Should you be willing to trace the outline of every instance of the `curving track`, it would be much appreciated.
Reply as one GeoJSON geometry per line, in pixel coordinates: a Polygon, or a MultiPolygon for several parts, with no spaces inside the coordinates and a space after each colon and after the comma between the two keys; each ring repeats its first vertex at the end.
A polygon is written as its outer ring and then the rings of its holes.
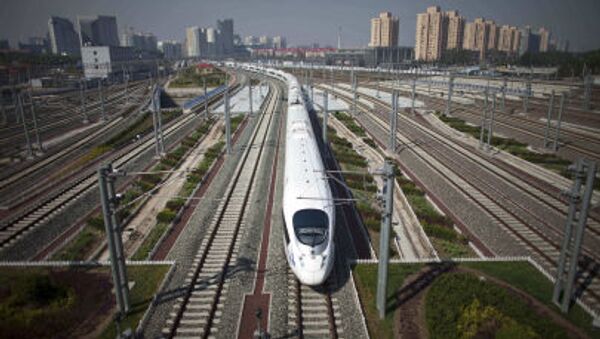
{"type": "MultiPolygon", "coordinates": [[[[473,148],[445,137],[407,117],[400,115],[398,126],[405,126],[397,137],[402,146],[400,152],[409,151],[430,169],[445,180],[452,187],[476,206],[488,217],[494,227],[504,230],[540,264],[554,275],[560,246],[566,212],[566,205],[549,185],[538,182],[531,182],[516,169],[509,166],[501,166],[473,148]],[[415,147],[408,145],[420,145],[415,147]]],[[[596,216],[588,220],[588,235],[584,242],[584,250],[580,263],[582,273],[579,280],[580,288],[584,288],[583,297],[584,302],[593,309],[600,310],[600,282],[593,272],[598,269],[600,254],[594,250],[600,243],[600,224],[596,216]]],[[[361,103],[359,107],[370,114],[360,114],[357,119],[376,140],[383,145],[389,136],[387,118],[383,111],[389,111],[390,107],[373,98],[366,98],[382,109],[371,114],[371,108],[361,103]]],[[[351,98],[342,92],[337,92],[342,99],[351,102],[351,98]]]]}

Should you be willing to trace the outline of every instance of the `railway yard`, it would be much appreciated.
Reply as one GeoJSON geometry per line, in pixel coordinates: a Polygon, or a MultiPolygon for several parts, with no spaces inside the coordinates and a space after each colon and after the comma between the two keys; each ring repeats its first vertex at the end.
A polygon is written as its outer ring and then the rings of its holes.
{"type": "MultiPolygon", "coordinates": [[[[571,205],[567,193],[575,182],[568,167],[580,158],[600,162],[600,89],[592,87],[589,108],[585,108],[582,84],[573,81],[461,76],[438,73],[397,72],[360,68],[303,66],[270,68],[222,62],[223,86],[208,88],[168,88],[178,80],[176,72],[102,85],[90,83],[76,90],[47,95],[22,90],[4,105],[0,136],[0,270],[17,282],[19,274],[46,276],[71,288],[65,295],[77,295],[69,307],[76,307],[90,298],[104,299],[96,311],[84,308],[77,323],[49,329],[66,333],[64,337],[112,337],[129,328],[133,337],[156,338],[287,338],[379,338],[450,337],[462,322],[486,323],[485,315],[502,314],[495,326],[538,336],[599,338],[600,330],[600,176],[596,173],[579,257],[575,259],[574,302],[564,315],[551,299],[571,205]],[[298,152],[304,154],[304,141],[294,135],[301,129],[314,141],[324,169],[304,176],[324,183],[331,191],[334,214],[333,249],[333,268],[324,282],[313,287],[301,283],[289,264],[307,265],[291,253],[290,238],[296,239],[296,226],[285,225],[286,143],[297,142],[298,152]],[[291,102],[292,85],[281,74],[293,75],[300,82],[308,118],[302,125],[287,122],[289,108],[303,102],[291,102]],[[390,257],[384,302],[385,316],[380,319],[375,301],[379,259],[390,257]],[[111,289],[111,275],[123,277],[113,262],[122,260],[130,274],[124,276],[131,306],[126,315],[121,310],[118,288],[111,289]],[[98,167],[111,163],[109,193],[115,197],[104,201],[98,167]],[[384,164],[393,166],[393,187],[385,186],[384,164]],[[390,188],[393,202],[387,225],[384,198],[390,188]],[[391,226],[389,250],[380,241],[386,225],[391,226]],[[83,293],[85,283],[104,295],[83,293]],[[188,97],[169,98],[169,93],[193,93],[188,97]],[[482,126],[494,131],[485,135],[482,126]]],[[[15,337],[24,320],[15,318],[16,327],[9,333],[15,337]]],[[[6,295],[0,286],[0,302],[6,295]]]]}

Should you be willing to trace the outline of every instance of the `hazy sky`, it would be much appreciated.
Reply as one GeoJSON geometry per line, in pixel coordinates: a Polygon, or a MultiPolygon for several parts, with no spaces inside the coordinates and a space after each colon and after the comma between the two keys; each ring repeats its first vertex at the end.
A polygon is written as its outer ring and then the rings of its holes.
{"type": "Polygon", "coordinates": [[[241,35],[282,35],[287,37],[289,45],[306,44],[317,41],[322,45],[336,45],[338,25],[342,27],[342,47],[366,46],[369,40],[370,18],[385,10],[390,11],[400,18],[400,45],[414,46],[416,13],[423,12],[429,5],[440,5],[443,10],[458,9],[469,21],[480,16],[494,20],[500,24],[547,26],[557,37],[570,39],[571,50],[584,50],[600,48],[600,0],[447,0],[443,1],[373,0],[175,0],[167,1],[141,0],[0,0],[0,39],[8,38],[13,46],[19,39],[23,40],[30,36],[46,35],[48,18],[52,15],[68,17],[74,21],[76,15],[104,14],[116,16],[120,31],[126,24],[140,31],[147,31],[156,34],[159,39],[172,39],[183,40],[185,26],[214,26],[219,18],[233,18],[235,32],[241,35]]]}

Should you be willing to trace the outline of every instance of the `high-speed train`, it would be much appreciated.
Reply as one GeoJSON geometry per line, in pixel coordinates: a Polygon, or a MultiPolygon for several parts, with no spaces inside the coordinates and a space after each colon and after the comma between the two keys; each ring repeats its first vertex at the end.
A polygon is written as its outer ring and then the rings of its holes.
{"type": "Polygon", "coordinates": [[[335,210],[331,192],[319,150],[308,114],[304,95],[296,78],[292,75],[278,70],[261,68],[254,66],[244,66],[249,70],[262,73],[285,81],[288,87],[288,103],[286,127],[286,142],[285,153],[283,207],[284,231],[284,246],[287,259],[292,270],[302,284],[311,285],[319,285],[325,282],[333,267],[335,249],[334,238],[335,210]]]}

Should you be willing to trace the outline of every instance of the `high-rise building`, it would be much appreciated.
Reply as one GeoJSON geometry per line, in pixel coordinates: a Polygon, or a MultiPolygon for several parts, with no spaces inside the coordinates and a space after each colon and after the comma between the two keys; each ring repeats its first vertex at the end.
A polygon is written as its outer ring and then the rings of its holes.
{"type": "Polygon", "coordinates": [[[517,27],[506,25],[504,25],[499,28],[497,49],[508,54],[517,54],[520,42],[520,33],[517,27]]]}
{"type": "Polygon", "coordinates": [[[80,48],[78,35],[71,21],[67,19],[53,16],[49,19],[48,28],[51,49],[53,54],[61,55],[76,56],[80,56],[80,48]]]}
{"type": "Polygon", "coordinates": [[[447,37],[445,45],[445,49],[462,49],[465,25],[465,18],[459,15],[458,11],[454,10],[455,11],[447,11],[445,17],[446,15],[447,29],[447,37]]]}
{"type": "Polygon", "coordinates": [[[393,17],[390,12],[381,12],[378,18],[371,18],[371,40],[369,44],[370,47],[394,47],[398,46],[399,20],[397,17],[393,17]]]}
{"type": "Polygon", "coordinates": [[[261,48],[272,48],[272,40],[270,37],[266,36],[260,36],[259,39],[259,43],[261,46],[261,48]]]}
{"type": "Polygon", "coordinates": [[[186,57],[199,57],[201,54],[201,40],[203,40],[201,37],[202,33],[199,27],[195,26],[186,28],[186,57]]]}
{"type": "Polygon", "coordinates": [[[222,20],[217,20],[217,29],[219,32],[219,40],[220,48],[223,54],[231,54],[234,50],[234,23],[233,19],[226,19],[222,20]]]}
{"type": "Polygon", "coordinates": [[[446,33],[443,14],[440,10],[440,6],[432,6],[427,8],[427,12],[417,14],[415,45],[415,59],[418,60],[433,61],[441,58],[443,50],[446,33]]]}
{"type": "Polygon", "coordinates": [[[465,25],[465,29],[463,47],[465,50],[478,51],[480,54],[480,60],[484,60],[487,56],[487,52],[492,45],[495,50],[498,39],[496,35],[497,30],[496,25],[493,21],[486,20],[483,18],[476,18],[474,21],[465,25]]]}
{"type": "Polygon", "coordinates": [[[276,36],[272,38],[273,46],[273,47],[279,49],[286,48],[287,46],[287,44],[286,39],[280,36],[276,36]]]}
{"type": "Polygon", "coordinates": [[[213,57],[218,56],[221,52],[221,48],[222,44],[220,42],[220,36],[219,31],[212,27],[205,28],[206,40],[206,55],[213,57]]]}
{"type": "Polygon", "coordinates": [[[119,42],[116,17],[112,16],[79,16],[77,17],[80,41],[81,46],[119,46],[119,42]]]}
{"type": "Polygon", "coordinates": [[[182,45],[180,42],[172,40],[166,40],[164,41],[159,41],[157,44],[159,51],[162,52],[165,59],[182,59],[182,45]]]}
{"type": "Polygon", "coordinates": [[[256,37],[252,36],[246,36],[243,41],[245,46],[253,46],[257,44],[258,43],[258,39],[256,37]]]}
{"type": "Polygon", "coordinates": [[[485,23],[488,28],[488,38],[487,49],[492,50],[496,50],[498,45],[498,41],[499,29],[495,22],[492,20],[487,20],[485,23]]]}
{"type": "Polygon", "coordinates": [[[550,50],[551,42],[550,44],[551,35],[549,30],[543,27],[541,27],[538,32],[538,33],[540,37],[540,42],[539,51],[542,52],[547,52],[550,50]]]}

